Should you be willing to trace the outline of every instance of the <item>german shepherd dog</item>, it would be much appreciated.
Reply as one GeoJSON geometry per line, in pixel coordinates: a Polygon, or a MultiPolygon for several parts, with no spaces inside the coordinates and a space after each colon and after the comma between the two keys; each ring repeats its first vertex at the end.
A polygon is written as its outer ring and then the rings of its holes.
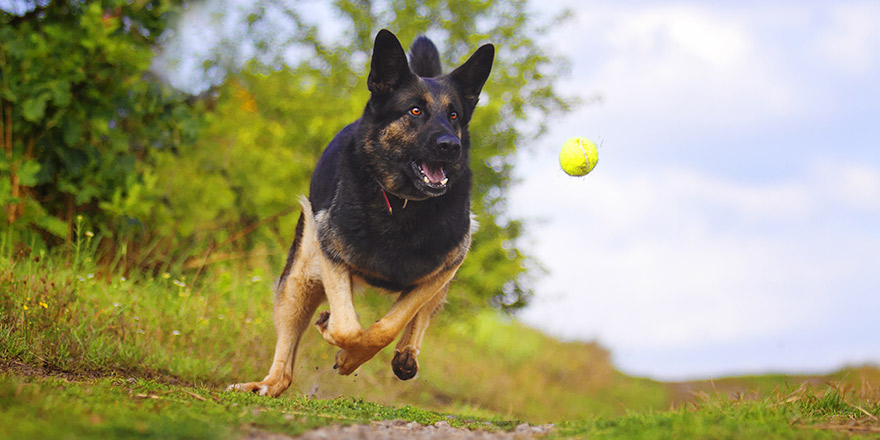
{"type": "Polygon", "coordinates": [[[444,300],[451,280],[468,252],[474,224],[470,212],[471,179],[468,124],[493,64],[494,48],[490,43],[479,48],[463,65],[443,76],[437,48],[427,37],[414,40],[409,59],[396,36],[385,29],[376,35],[367,84],[371,94],[361,118],[342,129],[328,145],[318,162],[311,179],[309,197],[300,199],[302,211],[284,269],[275,287],[274,320],[277,336],[274,358],[268,375],[261,381],[231,385],[229,389],[278,396],[290,386],[299,341],[320,304],[326,299],[330,311],[321,313],[314,325],[327,342],[340,348],[334,366],[342,376],[353,372],[401,334],[391,365],[396,376],[405,381],[417,375],[420,344],[432,316],[444,300]],[[358,321],[352,300],[352,288],[366,284],[399,295],[387,314],[364,330],[358,321]]]}

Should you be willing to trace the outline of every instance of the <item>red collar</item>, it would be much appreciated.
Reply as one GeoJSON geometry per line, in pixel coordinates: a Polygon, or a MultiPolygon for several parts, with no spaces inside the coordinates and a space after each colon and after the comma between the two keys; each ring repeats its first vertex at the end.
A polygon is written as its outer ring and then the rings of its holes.
{"type": "MultiPolygon", "coordinates": [[[[393,210],[386,192],[384,188],[380,183],[380,189],[384,198],[389,215],[393,215],[393,210]]],[[[400,209],[405,209],[407,205],[409,199],[403,198],[404,202],[402,208],[400,209]]]]}

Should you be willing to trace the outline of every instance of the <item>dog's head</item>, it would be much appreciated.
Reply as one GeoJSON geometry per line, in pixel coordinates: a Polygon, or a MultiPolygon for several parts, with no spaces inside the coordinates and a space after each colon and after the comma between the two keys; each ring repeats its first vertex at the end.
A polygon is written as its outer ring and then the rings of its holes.
{"type": "Polygon", "coordinates": [[[441,75],[439,57],[433,43],[423,37],[414,42],[411,55],[413,63],[412,69],[399,40],[390,31],[382,30],[376,36],[368,82],[371,97],[362,120],[368,131],[361,153],[366,169],[384,189],[400,197],[412,200],[421,200],[442,195],[453,185],[470,181],[468,124],[484,84],[490,73],[494,57],[494,46],[488,44],[481,47],[462,65],[447,75],[441,75]]]}

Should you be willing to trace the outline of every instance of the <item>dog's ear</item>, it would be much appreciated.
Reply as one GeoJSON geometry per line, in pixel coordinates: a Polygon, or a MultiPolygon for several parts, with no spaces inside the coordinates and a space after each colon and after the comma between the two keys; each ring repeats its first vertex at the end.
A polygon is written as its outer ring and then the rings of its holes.
{"type": "Polygon", "coordinates": [[[371,62],[371,68],[367,82],[368,88],[372,94],[381,96],[390,94],[403,82],[414,76],[408,65],[406,53],[395,35],[386,29],[381,29],[376,37],[371,62]]]}
{"type": "Polygon", "coordinates": [[[460,91],[465,104],[467,108],[467,114],[471,113],[475,107],[482,89],[491,71],[494,58],[495,50],[493,44],[487,44],[480,47],[465,63],[454,70],[449,76],[452,81],[460,91]]]}

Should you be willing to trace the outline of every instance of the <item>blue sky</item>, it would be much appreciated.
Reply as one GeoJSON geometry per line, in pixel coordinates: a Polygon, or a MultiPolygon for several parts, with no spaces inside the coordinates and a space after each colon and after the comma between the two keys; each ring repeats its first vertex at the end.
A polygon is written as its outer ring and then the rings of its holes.
{"type": "Polygon", "coordinates": [[[523,180],[512,192],[513,213],[532,219],[527,247],[550,271],[538,282],[536,298],[520,319],[563,338],[597,340],[610,349],[617,365],[628,373],[671,379],[768,372],[823,372],[849,364],[880,363],[880,81],[880,2],[616,2],[554,1],[546,4],[573,9],[574,18],[547,37],[550,46],[572,61],[571,74],[560,84],[562,92],[603,100],[560,118],[530,152],[522,153],[517,175],[523,180]],[[557,162],[558,147],[571,136],[584,136],[601,143],[599,166],[585,178],[571,178],[562,173],[557,162]]]}

